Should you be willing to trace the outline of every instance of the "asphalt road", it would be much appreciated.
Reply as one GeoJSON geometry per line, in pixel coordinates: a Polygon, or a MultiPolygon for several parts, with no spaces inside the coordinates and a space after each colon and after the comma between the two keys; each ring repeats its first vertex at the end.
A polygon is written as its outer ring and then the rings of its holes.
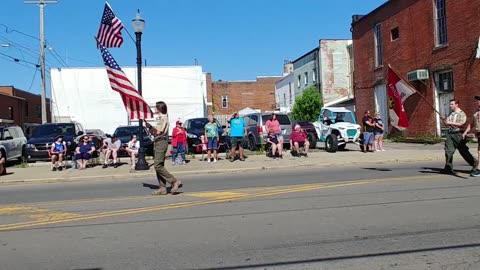
{"type": "Polygon", "coordinates": [[[157,186],[154,178],[139,180],[109,180],[67,183],[8,185],[0,186],[0,269],[242,269],[480,269],[480,179],[468,177],[469,166],[455,165],[459,172],[456,176],[439,175],[442,163],[404,164],[355,167],[300,169],[296,171],[281,170],[228,174],[199,175],[181,178],[185,184],[181,194],[156,197],[148,194],[157,186]]]}

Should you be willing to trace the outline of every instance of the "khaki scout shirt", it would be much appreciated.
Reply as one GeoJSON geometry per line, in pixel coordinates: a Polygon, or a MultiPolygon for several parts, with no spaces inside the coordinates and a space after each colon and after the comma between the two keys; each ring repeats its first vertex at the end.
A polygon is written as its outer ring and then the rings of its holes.
{"type": "MultiPolygon", "coordinates": [[[[448,122],[452,122],[458,124],[464,125],[466,123],[467,117],[465,113],[461,110],[457,111],[459,112],[451,112],[447,119],[448,122]]],[[[461,128],[459,127],[453,126],[449,126],[449,130],[452,132],[457,132],[461,130],[461,128]]]]}
{"type": "Polygon", "coordinates": [[[477,133],[480,133],[480,109],[476,109],[478,110],[474,113],[473,118],[473,126],[477,133]]]}
{"type": "Polygon", "coordinates": [[[157,135],[155,136],[155,140],[160,139],[164,139],[168,138],[169,124],[168,115],[159,115],[157,119],[157,126],[156,124],[157,135]]]}

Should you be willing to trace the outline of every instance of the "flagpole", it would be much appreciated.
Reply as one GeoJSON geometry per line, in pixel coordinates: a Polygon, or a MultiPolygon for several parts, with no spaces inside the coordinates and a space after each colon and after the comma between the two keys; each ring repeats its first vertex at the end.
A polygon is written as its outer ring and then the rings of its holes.
{"type": "Polygon", "coordinates": [[[402,79],[408,85],[413,89],[414,89],[415,93],[419,95],[436,113],[442,117],[442,116],[438,110],[426,99],[424,95],[423,95],[419,92],[416,89],[411,83],[402,76],[400,72],[394,68],[391,64],[388,64],[388,67],[394,71],[398,77],[402,79]]]}

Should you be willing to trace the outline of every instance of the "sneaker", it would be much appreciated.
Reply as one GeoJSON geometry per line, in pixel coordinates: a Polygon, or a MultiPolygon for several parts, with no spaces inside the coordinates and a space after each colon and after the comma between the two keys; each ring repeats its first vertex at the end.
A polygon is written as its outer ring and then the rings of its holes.
{"type": "Polygon", "coordinates": [[[217,159],[215,157],[213,162],[216,163],[217,161],[217,159]]]}
{"type": "Polygon", "coordinates": [[[381,151],[387,151],[385,149],[381,149],[381,151]]]}
{"type": "Polygon", "coordinates": [[[105,164],[101,167],[104,169],[108,167],[108,166],[109,165],[105,164]]]}
{"type": "Polygon", "coordinates": [[[379,152],[382,151],[378,149],[374,151],[379,152]]]}
{"type": "Polygon", "coordinates": [[[176,164],[176,162],[174,161],[172,161],[172,166],[175,166],[176,164]]]}
{"type": "Polygon", "coordinates": [[[51,170],[54,171],[56,171],[58,169],[54,166],[52,166],[51,170]]]}
{"type": "Polygon", "coordinates": [[[115,162],[113,165],[114,168],[117,168],[118,166],[117,162],[116,164],[115,162]]]}
{"type": "Polygon", "coordinates": [[[477,170],[473,171],[470,175],[470,176],[475,177],[479,177],[480,175],[480,170],[477,170]]]}
{"type": "Polygon", "coordinates": [[[61,167],[60,165],[57,169],[58,171],[62,171],[63,169],[62,165],[61,167]]]}
{"type": "Polygon", "coordinates": [[[304,156],[307,157],[308,157],[308,153],[305,153],[304,156]]]}
{"type": "Polygon", "coordinates": [[[244,157],[240,157],[240,161],[245,161],[245,158],[244,157]]]}
{"type": "Polygon", "coordinates": [[[211,161],[211,159],[209,157],[207,160],[207,163],[210,163],[211,161]]]}

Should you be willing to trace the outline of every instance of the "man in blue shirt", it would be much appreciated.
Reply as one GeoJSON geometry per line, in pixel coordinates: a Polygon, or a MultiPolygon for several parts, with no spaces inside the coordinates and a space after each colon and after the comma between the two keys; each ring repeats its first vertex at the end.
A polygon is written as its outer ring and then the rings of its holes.
{"type": "Polygon", "coordinates": [[[230,135],[232,147],[231,150],[231,161],[232,163],[235,159],[236,155],[236,149],[237,145],[239,147],[240,161],[244,161],[245,160],[243,156],[243,146],[244,140],[247,134],[246,124],[244,120],[242,120],[244,119],[239,117],[238,112],[234,112],[234,114],[227,120],[230,124],[230,135]]]}

